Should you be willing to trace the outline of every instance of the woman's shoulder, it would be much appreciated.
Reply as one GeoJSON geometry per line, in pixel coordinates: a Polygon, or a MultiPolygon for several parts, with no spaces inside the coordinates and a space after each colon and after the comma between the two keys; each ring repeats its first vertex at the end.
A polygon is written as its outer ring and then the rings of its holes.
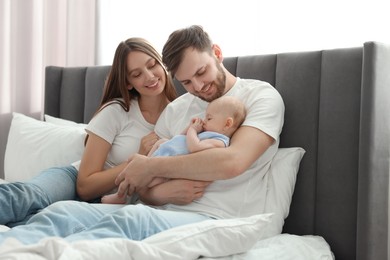
{"type": "Polygon", "coordinates": [[[124,103],[119,100],[114,100],[109,102],[108,102],[101,107],[96,114],[94,118],[99,118],[104,120],[108,120],[112,121],[113,120],[117,120],[121,121],[121,118],[123,118],[127,117],[128,111],[124,104],[124,103]]]}
{"type": "MultiPolygon", "coordinates": [[[[121,99],[116,99],[108,102],[101,107],[99,111],[105,111],[110,113],[114,112],[117,113],[121,111],[126,112],[131,108],[127,108],[125,102],[121,99]]],[[[133,102],[132,100],[130,103],[130,107],[133,102]]]]}

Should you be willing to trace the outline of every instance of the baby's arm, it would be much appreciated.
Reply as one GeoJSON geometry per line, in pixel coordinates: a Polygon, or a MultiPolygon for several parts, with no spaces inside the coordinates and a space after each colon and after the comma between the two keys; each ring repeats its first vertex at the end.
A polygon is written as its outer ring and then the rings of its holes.
{"type": "Polygon", "coordinates": [[[192,153],[200,151],[211,148],[221,147],[225,147],[225,145],[223,141],[215,139],[206,139],[201,141],[198,136],[198,132],[199,133],[204,130],[203,129],[203,123],[201,119],[199,118],[195,118],[197,119],[192,120],[192,122],[188,128],[187,129],[187,146],[190,153],[192,153]]]}

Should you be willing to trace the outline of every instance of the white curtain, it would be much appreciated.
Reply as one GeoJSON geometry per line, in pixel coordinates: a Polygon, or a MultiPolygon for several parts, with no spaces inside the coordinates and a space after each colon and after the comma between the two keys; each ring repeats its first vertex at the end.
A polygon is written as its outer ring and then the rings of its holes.
{"type": "Polygon", "coordinates": [[[12,112],[17,112],[41,119],[43,110],[44,80],[44,69],[47,65],[66,66],[88,66],[95,65],[96,27],[96,0],[0,0],[0,137],[0,178],[4,178],[4,157],[8,133],[12,117],[12,112]]]}

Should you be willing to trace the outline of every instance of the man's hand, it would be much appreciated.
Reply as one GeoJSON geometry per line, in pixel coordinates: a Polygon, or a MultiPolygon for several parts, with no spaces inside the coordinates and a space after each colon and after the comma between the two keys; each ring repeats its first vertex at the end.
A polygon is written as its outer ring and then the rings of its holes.
{"type": "Polygon", "coordinates": [[[128,164],[125,168],[117,177],[114,184],[118,185],[118,196],[123,196],[126,194],[130,196],[135,192],[145,187],[152,181],[154,176],[148,171],[148,157],[138,154],[133,154],[128,160],[128,164]]]}
{"type": "Polygon", "coordinates": [[[140,199],[145,203],[150,205],[154,205],[158,206],[166,204],[185,205],[193,202],[193,201],[202,197],[207,187],[211,182],[200,181],[196,181],[181,179],[171,179],[166,182],[156,185],[149,189],[144,189],[139,191],[140,199]]]}

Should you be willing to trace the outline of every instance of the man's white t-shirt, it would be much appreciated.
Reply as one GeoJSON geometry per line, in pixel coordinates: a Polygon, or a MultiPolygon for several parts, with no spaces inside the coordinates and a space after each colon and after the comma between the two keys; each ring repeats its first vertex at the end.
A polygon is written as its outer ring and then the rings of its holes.
{"type": "MultiPolygon", "coordinates": [[[[154,125],[147,122],[144,118],[139,107],[137,99],[133,99],[130,104],[130,108],[128,112],[125,111],[120,104],[114,103],[107,106],[97,113],[91,120],[86,128],[87,133],[92,133],[102,138],[112,145],[107,157],[104,167],[104,169],[108,169],[120,164],[128,160],[129,156],[139,151],[140,139],[154,130],[154,125]]],[[[73,164],[78,170],[80,161],[73,164]]]]}
{"type": "MultiPolygon", "coordinates": [[[[236,96],[244,102],[247,110],[247,115],[243,125],[256,128],[264,132],[275,139],[273,145],[242,174],[232,179],[214,181],[208,186],[204,195],[199,199],[187,205],[178,205],[168,204],[163,206],[164,209],[172,210],[196,212],[217,218],[245,217],[264,212],[268,176],[266,174],[268,170],[272,159],[278,148],[280,135],[284,121],[284,104],[282,98],[275,88],[266,82],[255,80],[237,78],[237,83],[224,95],[236,96]]],[[[181,133],[193,117],[199,117],[204,118],[204,116],[208,103],[188,93],[186,93],[168,105],[160,117],[156,125],[155,130],[158,135],[163,138],[170,138],[181,133]]]]}

